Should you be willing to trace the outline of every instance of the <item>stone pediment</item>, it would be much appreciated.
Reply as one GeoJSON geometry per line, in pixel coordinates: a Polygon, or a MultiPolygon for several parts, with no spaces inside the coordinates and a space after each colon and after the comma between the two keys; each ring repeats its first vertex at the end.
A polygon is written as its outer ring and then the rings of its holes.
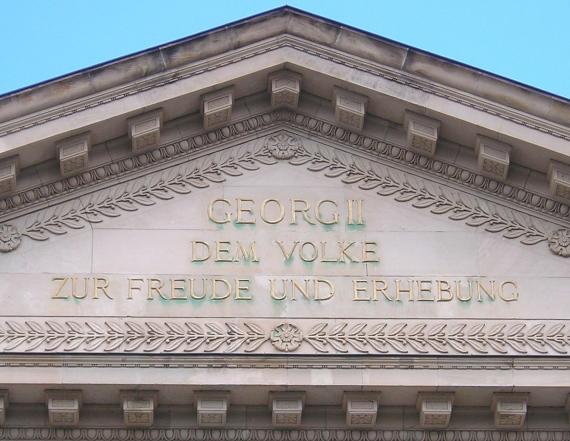
{"type": "Polygon", "coordinates": [[[569,326],[564,313],[568,300],[563,215],[535,208],[504,193],[504,183],[491,190],[491,180],[439,160],[427,159],[397,146],[298,112],[282,109],[239,121],[219,129],[177,139],[155,150],[104,164],[81,175],[33,189],[38,198],[4,210],[4,251],[2,255],[4,314],[17,317],[33,302],[39,314],[0,323],[2,351],[26,352],[139,353],[201,353],[396,354],[558,355],[569,353],[569,326]],[[546,295],[560,306],[559,314],[543,306],[546,295]],[[27,287],[16,301],[9,295],[13,287],[27,287]]]}
{"type": "Polygon", "coordinates": [[[290,8],[285,7],[0,97],[0,363],[3,385],[0,394],[1,439],[167,439],[300,438],[389,440],[441,436],[451,439],[566,439],[570,354],[570,107],[567,100],[443,58],[290,8]]]}

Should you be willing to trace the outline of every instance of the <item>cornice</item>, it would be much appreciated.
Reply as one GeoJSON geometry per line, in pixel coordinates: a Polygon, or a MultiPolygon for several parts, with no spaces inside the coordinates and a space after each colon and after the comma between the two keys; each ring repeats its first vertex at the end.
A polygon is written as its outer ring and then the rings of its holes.
{"type": "Polygon", "coordinates": [[[546,120],[473,95],[469,93],[424,79],[401,70],[382,65],[338,50],[291,35],[284,34],[238,49],[181,67],[172,69],[158,74],[79,99],[0,124],[0,137],[17,132],[102,105],[186,79],[281,48],[290,48],[354,69],[381,77],[389,81],[428,93],[471,108],[565,140],[570,140],[570,128],[546,120]]]}
{"type": "Polygon", "coordinates": [[[2,251],[9,251],[18,247],[21,235],[36,240],[46,240],[50,234],[65,234],[68,229],[78,229],[89,223],[100,222],[106,217],[115,217],[161,200],[208,186],[212,183],[221,182],[232,176],[286,159],[293,165],[303,165],[312,171],[325,171],[325,176],[334,177],[365,190],[373,190],[381,196],[393,196],[396,201],[410,203],[416,208],[427,209],[434,214],[443,214],[474,227],[482,227],[487,231],[500,234],[509,239],[518,239],[529,246],[547,240],[552,251],[565,257],[570,254],[566,241],[569,233],[564,229],[548,231],[528,220],[521,220],[520,216],[525,215],[544,220],[560,227],[566,227],[570,209],[567,205],[529,191],[483,177],[472,171],[438,159],[430,159],[395,145],[338,127],[329,122],[289,111],[275,111],[236,122],[226,127],[179,140],[152,151],[100,166],[79,175],[28,190],[0,201],[0,219],[7,221],[23,215],[30,210],[45,208],[45,201],[54,206],[58,198],[67,199],[78,189],[106,182],[108,186],[142,173],[148,174],[167,167],[169,163],[183,164],[215,147],[220,148],[225,143],[253,136],[261,137],[282,127],[289,127],[326,142],[349,147],[351,152],[363,152],[373,159],[395,164],[407,173],[428,172],[423,178],[436,177],[440,182],[453,184],[458,190],[466,187],[476,189],[488,198],[490,202],[521,213],[505,215],[478,203],[470,204],[440,192],[431,190],[370,170],[366,170],[356,164],[304,149],[298,138],[294,137],[292,144],[299,146],[286,158],[271,150],[271,137],[266,138],[266,144],[261,150],[244,152],[237,156],[228,155],[224,160],[217,160],[199,169],[191,168],[185,173],[164,180],[160,178],[153,183],[111,198],[107,198],[41,221],[36,221],[19,231],[7,223],[1,226],[5,244],[2,251]]]}

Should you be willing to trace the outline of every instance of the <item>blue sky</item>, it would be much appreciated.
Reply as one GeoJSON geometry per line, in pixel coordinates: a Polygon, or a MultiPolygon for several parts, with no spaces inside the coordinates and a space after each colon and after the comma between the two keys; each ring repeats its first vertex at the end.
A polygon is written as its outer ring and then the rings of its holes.
{"type": "MultiPolygon", "coordinates": [[[[570,99],[570,0],[404,0],[384,0],[302,1],[285,2],[304,10],[522,82],[570,99]]],[[[139,0],[0,0],[2,19],[0,23],[0,94],[4,93],[80,69],[218,26],[283,5],[283,1],[259,0],[218,0],[214,1],[166,0],[161,1],[139,0]]]]}

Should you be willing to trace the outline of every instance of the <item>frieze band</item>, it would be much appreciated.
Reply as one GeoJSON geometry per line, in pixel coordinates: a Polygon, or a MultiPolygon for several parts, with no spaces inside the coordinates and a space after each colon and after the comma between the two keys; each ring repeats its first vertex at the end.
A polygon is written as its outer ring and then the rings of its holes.
{"type": "Polygon", "coordinates": [[[101,319],[68,320],[48,318],[31,320],[5,320],[0,325],[0,352],[50,352],[71,353],[75,352],[100,353],[251,353],[255,352],[268,353],[340,354],[344,353],[383,354],[507,355],[511,354],[560,355],[570,353],[570,324],[563,322],[518,321],[510,323],[503,321],[449,320],[445,322],[434,320],[395,320],[309,321],[300,319],[275,323],[260,320],[244,321],[216,321],[205,319],[133,319],[129,320],[101,319]]]}

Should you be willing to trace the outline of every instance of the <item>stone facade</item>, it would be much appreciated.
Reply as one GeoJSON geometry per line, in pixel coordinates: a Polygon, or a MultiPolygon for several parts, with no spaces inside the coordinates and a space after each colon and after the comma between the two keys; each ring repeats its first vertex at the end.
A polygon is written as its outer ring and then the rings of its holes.
{"type": "Polygon", "coordinates": [[[529,440],[569,440],[568,413],[570,386],[570,201],[564,191],[570,157],[569,102],[287,7],[201,35],[0,98],[0,423],[0,439],[212,439],[529,440]]]}

